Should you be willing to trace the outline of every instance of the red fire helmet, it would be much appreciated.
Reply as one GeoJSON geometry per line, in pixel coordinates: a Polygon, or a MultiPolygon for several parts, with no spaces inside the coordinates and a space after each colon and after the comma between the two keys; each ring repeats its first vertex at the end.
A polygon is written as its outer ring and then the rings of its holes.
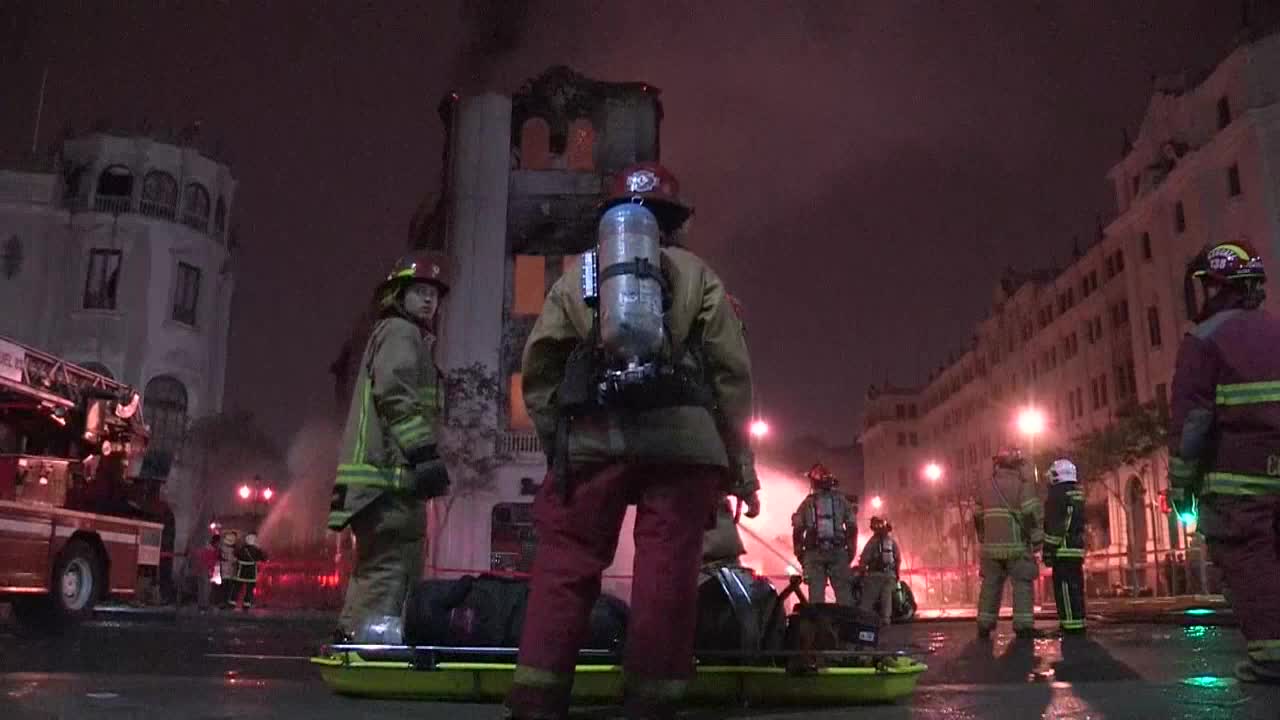
{"type": "Polygon", "coordinates": [[[692,209],[681,201],[678,181],[674,175],[658,162],[642,162],[627,166],[610,178],[607,193],[601,207],[601,213],[624,202],[642,204],[653,212],[664,232],[673,232],[681,226],[692,213],[692,209]]]}

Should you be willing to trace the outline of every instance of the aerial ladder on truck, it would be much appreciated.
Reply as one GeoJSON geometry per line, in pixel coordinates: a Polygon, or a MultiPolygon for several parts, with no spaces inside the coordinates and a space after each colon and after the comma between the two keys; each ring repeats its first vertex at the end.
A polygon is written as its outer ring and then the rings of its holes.
{"type": "Polygon", "coordinates": [[[10,601],[19,615],[31,619],[66,621],[88,617],[97,602],[109,596],[133,596],[141,569],[158,566],[163,525],[142,519],[129,511],[127,477],[140,463],[148,438],[139,394],[127,385],[11,339],[0,337],[0,601],[10,601]]]}

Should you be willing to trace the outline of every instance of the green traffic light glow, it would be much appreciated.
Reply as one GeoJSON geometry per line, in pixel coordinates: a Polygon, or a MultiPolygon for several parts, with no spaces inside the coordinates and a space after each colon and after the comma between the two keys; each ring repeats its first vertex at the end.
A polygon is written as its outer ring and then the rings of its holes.
{"type": "Polygon", "coordinates": [[[1188,525],[1196,521],[1197,517],[1195,513],[1182,513],[1178,516],[1184,525],[1188,525]]]}
{"type": "Polygon", "coordinates": [[[1194,687],[1205,688],[1212,688],[1216,689],[1230,687],[1236,684],[1235,679],[1213,676],[1195,676],[1181,680],[1182,684],[1194,687]]]}
{"type": "Polygon", "coordinates": [[[1185,615],[1194,616],[1203,616],[1216,614],[1216,610],[1208,608],[1191,608],[1184,612],[1185,615]]]}

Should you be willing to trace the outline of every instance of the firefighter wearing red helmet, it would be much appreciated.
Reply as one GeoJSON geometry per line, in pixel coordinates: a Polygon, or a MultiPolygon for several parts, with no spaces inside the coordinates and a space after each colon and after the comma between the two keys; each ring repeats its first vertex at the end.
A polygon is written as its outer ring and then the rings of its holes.
{"type": "Polygon", "coordinates": [[[856,510],[846,497],[837,491],[838,481],[834,474],[821,463],[816,463],[805,474],[813,490],[801,503],[792,517],[793,533],[793,551],[801,563],[811,602],[821,602],[826,594],[826,587],[829,582],[838,604],[853,606],[851,565],[857,538],[856,510]]]}
{"type": "Polygon", "coordinates": [[[635,556],[628,635],[623,662],[628,717],[664,717],[670,715],[692,676],[697,584],[704,533],[725,491],[744,499],[747,517],[759,514],[758,488],[748,433],[752,405],[750,361],[742,330],[721,280],[703,260],[673,242],[691,211],[679,198],[677,179],[659,164],[643,163],[627,167],[614,177],[598,218],[597,244],[552,286],[525,347],[522,366],[523,398],[548,455],[549,472],[534,503],[538,542],[518,659],[507,704],[515,718],[561,718],[567,716],[576,662],[605,568],[611,563],[627,507],[635,504],[635,556]]]}
{"type": "Polygon", "coordinates": [[[1195,314],[1198,324],[1185,336],[1180,347],[1172,387],[1169,476],[1170,496],[1180,515],[1199,513],[1198,530],[1204,535],[1214,564],[1222,568],[1247,645],[1247,658],[1236,667],[1236,675],[1244,681],[1280,683],[1280,511],[1280,353],[1280,319],[1263,309],[1265,272],[1261,257],[1244,241],[1209,246],[1188,264],[1188,290],[1199,282],[1204,300],[1195,314]]]}
{"type": "Polygon", "coordinates": [[[438,373],[432,357],[438,306],[450,288],[447,259],[441,254],[423,252],[401,259],[375,292],[379,316],[363,352],[343,436],[328,523],[333,531],[350,527],[356,537],[358,552],[339,622],[338,640],[361,642],[395,640],[380,629],[374,639],[367,628],[388,628],[387,618],[400,619],[406,594],[419,578],[424,550],[423,500],[445,494],[450,480],[437,451],[437,427],[441,405],[438,373]]]}
{"type": "Polygon", "coordinates": [[[1035,488],[1031,464],[1018,448],[1003,451],[993,459],[993,470],[990,480],[979,484],[974,515],[974,521],[981,547],[980,573],[981,585],[977,616],[979,638],[989,637],[997,622],[1006,578],[1012,584],[1013,626],[1017,637],[1032,637],[1034,633],[1034,601],[1033,582],[1038,576],[1037,555],[1041,552],[1044,538],[1043,521],[1043,505],[1035,488]]]}

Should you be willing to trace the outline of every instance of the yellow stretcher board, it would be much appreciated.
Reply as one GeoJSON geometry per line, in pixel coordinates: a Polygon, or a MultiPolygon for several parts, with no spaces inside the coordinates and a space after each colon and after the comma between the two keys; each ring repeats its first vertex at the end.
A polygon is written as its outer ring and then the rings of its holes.
{"type": "MultiPolygon", "coordinates": [[[[780,667],[700,665],[688,693],[689,702],[715,704],[749,703],[756,706],[831,705],[890,703],[911,695],[926,664],[904,657],[873,667],[829,667],[805,674],[790,674],[780,667]]],[[[441,662],[423,669],[408,661],[367,660],[352,650],[312,657],[311,662],[319,667],[324,682],[338,694],[385,699],[494,702],[503,700],[510,688],[515,664],[480,662],[441,662]]],[[[621,703],[623,679],[620,665],[582,664],[577,667],[572,700],[579,705],[621,703]]]]}

